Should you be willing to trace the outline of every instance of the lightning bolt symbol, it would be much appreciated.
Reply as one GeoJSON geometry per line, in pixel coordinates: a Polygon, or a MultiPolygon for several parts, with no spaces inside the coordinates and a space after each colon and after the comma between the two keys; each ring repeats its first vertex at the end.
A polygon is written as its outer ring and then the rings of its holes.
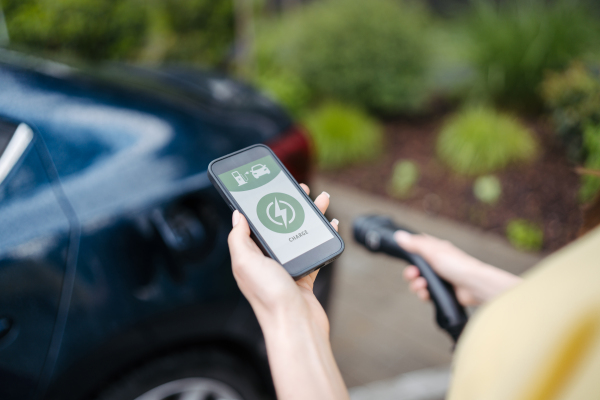
{"type": "Polygon", "coordinates": [[[275,202],[275,214],[274,212],[275,217],[278,217],[282,215],[285,228],[287,229],[287,209],[280,209],[279,204],[276,198],[275,198],[274,204],[275,202]]]}

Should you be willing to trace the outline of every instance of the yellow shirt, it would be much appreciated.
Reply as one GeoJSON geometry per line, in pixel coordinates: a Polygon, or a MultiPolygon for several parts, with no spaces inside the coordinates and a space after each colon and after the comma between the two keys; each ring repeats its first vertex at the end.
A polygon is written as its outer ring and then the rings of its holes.
{"type": "Polygon", "coordinates": [[[469,323],[458,344],[455,357],[454,372],[448,400],[600,400],[600,227],[546,259],[528,273],[522,283],[482,308],[469,323]]]}

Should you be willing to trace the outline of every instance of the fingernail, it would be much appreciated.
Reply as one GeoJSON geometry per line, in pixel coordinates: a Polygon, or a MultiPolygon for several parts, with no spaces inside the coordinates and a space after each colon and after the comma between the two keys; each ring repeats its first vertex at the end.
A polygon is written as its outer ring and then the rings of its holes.
{"type": "Polygon", "coordinates": [[[330,194],[324,191],[321,193],[325,195],[329,198],[330,198],[330,194]]]}
{"type": "Polygon", "coordinates": [[[394,233],[394,237],[396,241],[402,245],[407,244],[411,239],[411,234],[405,231],[399,230],[394,233]]]}
{"type": "Polygon", "coordinates": [[[339,225],[339,220],[334,218],[331,222],[331,224],[339,225]]]}
{"type": "Polygon", "coordinates": [[[238,223],[240,219],[240,214],[238,210],[235,210],[232,215],[232,226],[235,227],[238,223]]]}

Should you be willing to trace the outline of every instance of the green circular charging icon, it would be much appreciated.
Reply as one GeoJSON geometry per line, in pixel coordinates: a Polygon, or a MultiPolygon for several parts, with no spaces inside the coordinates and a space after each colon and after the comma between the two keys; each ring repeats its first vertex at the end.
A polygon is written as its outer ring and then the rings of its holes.
{"type": "Polygon", "coordinates": [[[257,214],[259,219],[264,226],[273,231],[279,233],[290,233],[299,229],[303,224],[305,216],[303,208],[299,202],[291,196],[283,193],[271,193],[262,197],[259,201],[257,207],[257,214]]]}

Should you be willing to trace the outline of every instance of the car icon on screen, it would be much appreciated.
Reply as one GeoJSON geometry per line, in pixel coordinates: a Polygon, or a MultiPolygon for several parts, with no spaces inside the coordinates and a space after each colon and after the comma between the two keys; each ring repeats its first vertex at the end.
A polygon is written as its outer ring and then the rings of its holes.
{"type": "Polygon", "coordinates": [[[251,171],[252,175],[256,178],[258,178],[263,175],[268,174],[270,174],[270,170],[264,165],[262,164],[258,164],[251,167],[251,171]]]}

